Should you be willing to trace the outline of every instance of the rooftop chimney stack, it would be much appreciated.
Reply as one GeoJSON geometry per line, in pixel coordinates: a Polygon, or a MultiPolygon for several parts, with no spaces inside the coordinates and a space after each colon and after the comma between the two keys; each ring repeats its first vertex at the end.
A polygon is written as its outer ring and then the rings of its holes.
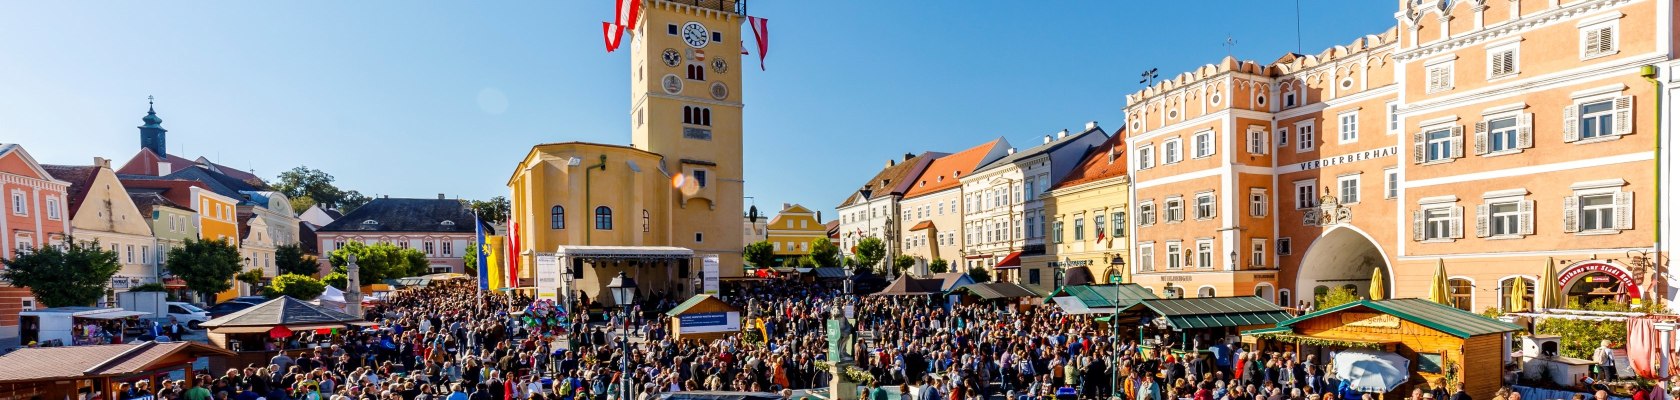
{"type": "Polygon", "coordinates": [[[441,200],[447,199],[446,198],[444,193],[439,193],[438,195],[438,199],[441,200]]]}
{"type": "Polygon", "coordinates": [[[110,169],[110,160],[100,157],[94,157],[93,162],[94,166],[99,168],[110,169]]]}
{"type": "Polygon", "coordinates": [[[1051,135],[1045,135],[1043,139],[1043,144],[1047,144],[1051,143],[1053,139],[1051,135]]]}
{"type": "Polygon", "coordinates": [[[895,165],[896,165],[896,160],[889,158],[886,162],[885,167],[891,167],[895,165]]]}
{"type": "Polygon", "coordinates": [[[1070,132],[1066,129],[1063,129],[1057,133],[1056,138],[1059,139],[1065,138],[1068,134],[1070,132]]]}
{"type": "Polygon", "coordinates": [[[1098,122],[1094,120],[1091,121],[1088,121],[1086,125],[1086,130],[1092,130],[1098,127],[1098,122]]]}
{"type": "Polygon", "coordinates": [[[1012,147],[1007,149],[1007,153],[1008,155],[1012,155],[1015,154],[1016,150],[1014,147],[1012,147]]]}

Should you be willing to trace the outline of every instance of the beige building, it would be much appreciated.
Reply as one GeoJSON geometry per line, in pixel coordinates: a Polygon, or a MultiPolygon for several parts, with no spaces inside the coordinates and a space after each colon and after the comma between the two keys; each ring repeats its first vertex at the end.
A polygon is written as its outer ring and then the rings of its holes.
{"type": "Polygon", "coordinates": [[[999,138],[975,147],[934,159],[920,175],[914,178],[911,186],[899,201],[898,208],[903,211],[899,245],[904,254],[917,260],[912,272],[916,274],[928,274],[927,266],[935,260],[945,261],[949,271],[964,271],[966,265],[963,253],[965,242],[963,202],[964,196],[961,179],[975,169],[1006,156],[1009,146],[1006,140],[999,138]]]}
{"type": "Polygon", "coordinates": [[[155,241],[148,225],[150,219],[141,213],[110,166],[110,160],[96,157],[90,166],[41,165],[54,177],[70,183],[68,197],[71,237],[78,242],[96,242],[116,255],[121,268],[113,277],[108,287],[110,295],[101,300],[101,305],[115,305],[115,294],[141,284],[159,282],[159,271],[154,252],[155,241]]]}

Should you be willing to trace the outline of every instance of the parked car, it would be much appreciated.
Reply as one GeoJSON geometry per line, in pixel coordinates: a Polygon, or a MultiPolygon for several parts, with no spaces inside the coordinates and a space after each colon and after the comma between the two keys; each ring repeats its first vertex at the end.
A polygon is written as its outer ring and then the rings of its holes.
{"type": "Polygon", "coordinates": [[[267,297],[259,296],[245,296],[232,299],[214,305],[207,310],[211,319],[218,318],[250,307],[268,301],[267,297]]]}
{"type": "Polygon", "coordinates": [[[186,323],[189,328],[195,330],[201,329],[200,324],[207,321],[212,318],[207,310],[202,309],[189,303],[181,302],[167,302],[167,317],[186,323]]]}

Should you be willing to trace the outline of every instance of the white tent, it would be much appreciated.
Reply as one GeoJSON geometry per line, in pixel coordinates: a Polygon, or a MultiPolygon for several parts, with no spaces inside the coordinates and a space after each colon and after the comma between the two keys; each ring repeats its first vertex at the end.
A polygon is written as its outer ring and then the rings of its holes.
{"type": "Polygon", "coordinates": [[[324,292],[314,300],[316,304],[342,312],[347,312],[347,303],[345,297],[345,293],[341,290],[331,285],[327,285],[324,292]]]}

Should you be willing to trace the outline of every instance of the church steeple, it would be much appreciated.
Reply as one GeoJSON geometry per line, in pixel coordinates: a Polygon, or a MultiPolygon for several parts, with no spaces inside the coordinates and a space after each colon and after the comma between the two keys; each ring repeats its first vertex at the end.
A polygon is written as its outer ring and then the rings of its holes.
{"type": "Polygon", "coordinates": [[[148,149],[161,158],[167,158],[166,133],[168,131],[161,126],[162,119],[156,115],[153,105],[154,98],[148,95],[148,111],[146,116],[142,118],[144,124],[138,127],[140,130],[142,147],[148,149]]]}

